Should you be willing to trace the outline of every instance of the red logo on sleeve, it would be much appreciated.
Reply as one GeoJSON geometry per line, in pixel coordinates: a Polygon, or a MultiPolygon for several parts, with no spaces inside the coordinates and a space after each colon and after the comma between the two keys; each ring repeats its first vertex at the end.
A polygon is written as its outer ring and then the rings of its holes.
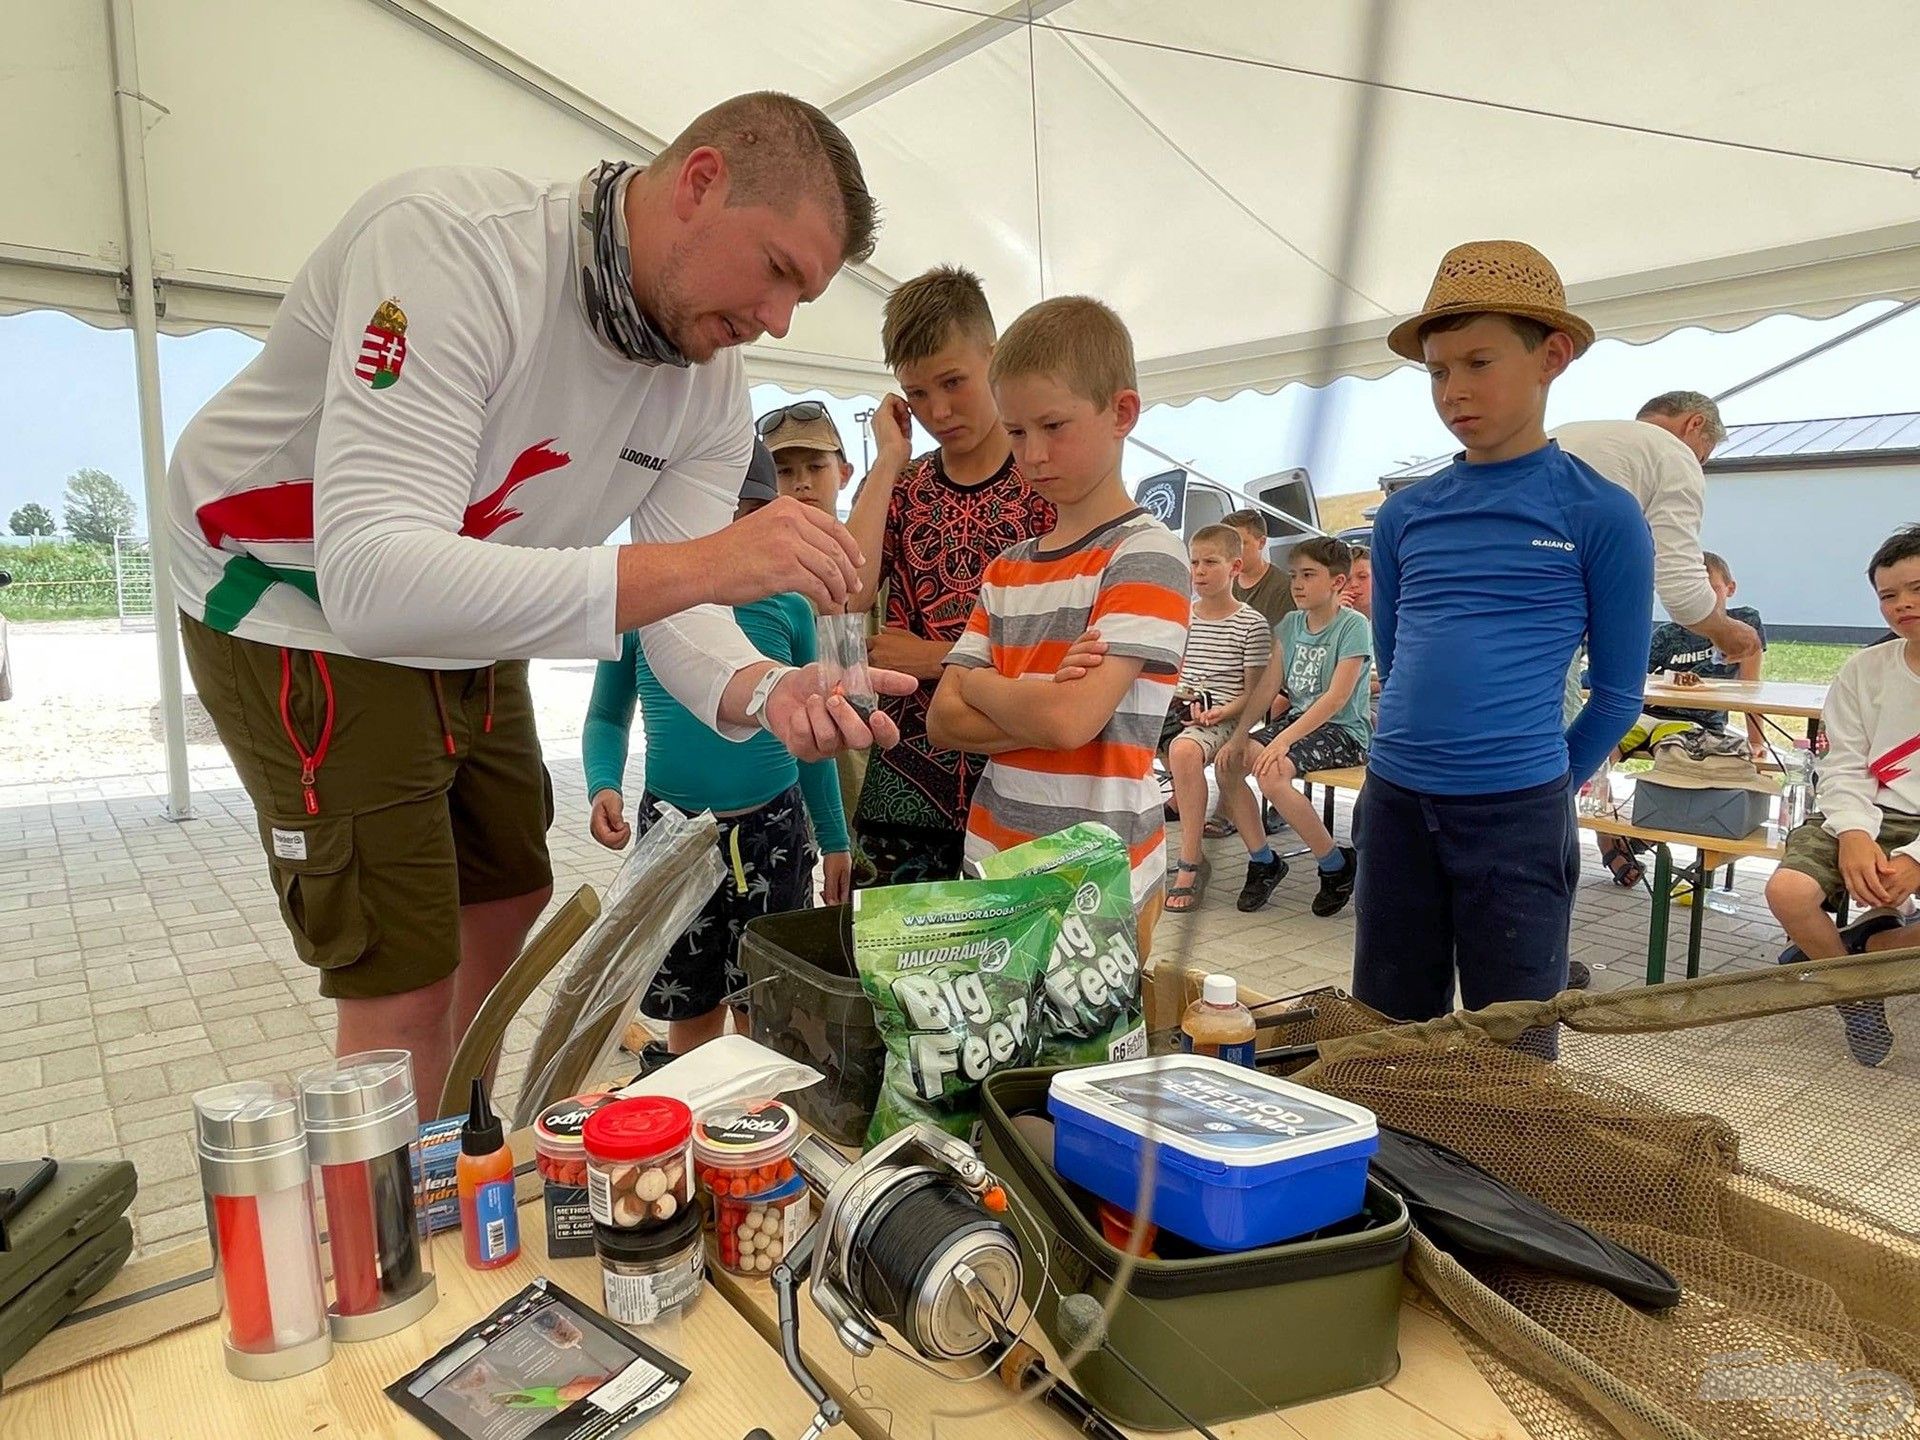
{"type": "Polygon", "coordinates": [[[379,304],[365,330],[354,372],[357,378],[374,390],[388,388],[398,381],[407,353],[407,316],[393,298],[379,304]]]}
{"type": "Polygon", "coordinates": [[[522,517],[524,512],[509,505],[512,495],[522,484],[538,476],[570,464],[570,455],[552,448],[557,442],[557,437],[551,437],[525,449],[513,461],[502,484],[491,493],[467,507],[459,534],[486,540],[504,526],[522,517]]]}
{"type": "Polygon", "coordinates": [[[1920,732],[1871,760],[1868,766],[1869,771],[1883,787],[1890,787],[1910,772],[1906,763],[1920,752],[1920,732]]]}

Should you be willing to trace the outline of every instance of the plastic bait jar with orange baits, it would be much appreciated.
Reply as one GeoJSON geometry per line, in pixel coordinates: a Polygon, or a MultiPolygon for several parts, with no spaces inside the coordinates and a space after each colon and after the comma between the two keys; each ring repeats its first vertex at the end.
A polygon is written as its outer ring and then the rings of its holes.
{"type": "Polygon", "coordinates": [[[738,1276],[766,1278],[803,1235],[812,1218],[810,1191],[790,1160],[805,1132],[795,1110],[779,1100],[760,1100],[720,1105],[704,1112],[693,1129],[694,1171],[711,1205],[713,1258],[723,1269],[738,1276]]]}

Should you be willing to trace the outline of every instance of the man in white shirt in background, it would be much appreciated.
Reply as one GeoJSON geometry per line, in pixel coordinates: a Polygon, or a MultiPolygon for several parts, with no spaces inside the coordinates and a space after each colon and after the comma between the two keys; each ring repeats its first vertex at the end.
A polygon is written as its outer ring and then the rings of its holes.
{"type": "MultiPolygon", "coordinates": [[[[1635,496],[1648,522],[1655,549],[1655,594],[1672,619],[1712,641],[1732,663],[1760,653],[1761,640],[1752,627],[1730,616],[1707,578],[1700,535],[1705,503],[1704,463],[1726,435],[1716,402],[1698,391],[1671,391],[1647,400],[1633,421],[1607,420],[1568,423],[1549,433],[1562,448],[1635,496]]],[[[1563,710],[1570,722],[1584,704],[1580,683],[1581,658],[1577,655],[1568,675],[1563,710]]],[[[1569,988],[1587,988],[1591,976],[1585,964],[1575,961],[1570,964],[1569,988]]],[[[1577,855],[1568,860],[1577,869],[1577,855]]]]}
{"type": "Polygon", "coordinates": [[[1550,438],[1605,477],[1633,493],[1647,517],[1655,548],[1655,590],[1660,603],[1674,620],[1713,642],[1734,664],[1760,651],[1760,639],[1751,627],[1729,616],[1706,578],[1700,534],[1705,502],[1704,463],[1726,436],[1716,402],[1699,392],[1674,390],[1644,403],[1634,421],[1606,420],[1568,423],[1550,432],[1550,438]]]}
{"type": "MultiPolygon", "coordinates": [[[[732,739],[766,728],[803,760],[898,739],[889,721],[821,693],[816,672],[767,662],[745,639],[728,608],[792,590],[835,610],[858,581],[858,547],[833,516],[786,498],[730,524],[754,437],[740,345],[786,334],[795,310],[873,248],[876,213],[850,142],[815,106],[768,92],[730,99],[699,117],[648,166],[607,161],[583,177],[551,182],[480,167],[423,168],[381,183],[355,203],[294,278],[261,353],[186,426],[169,468],[170,520],[188,666],[255,807],[271,876],[295,949],[338,1005],[337,1054],[390,1046],[410,1050],[422,1113],[434,1114],[453,1045],[519,949],[553,888],[544,835],[553,811],[527,684],[527,657],[611,659],[636,627],[658,678],[701,719],[732,739]],[[602,543],[624,524],[633,544],[602,543]]],[[[876,689],[902,694],[916,682],[878,670],[876,689]]]]}

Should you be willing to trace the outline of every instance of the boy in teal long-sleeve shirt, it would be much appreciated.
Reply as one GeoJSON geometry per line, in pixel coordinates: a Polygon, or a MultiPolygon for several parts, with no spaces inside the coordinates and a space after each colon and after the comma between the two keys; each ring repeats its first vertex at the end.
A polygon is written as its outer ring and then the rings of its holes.
{"type": "MultiPolygon", "coordinates": [[[[746,984],[738,959],[739,938],[748,919],[810,907],[816,844],[824,857],[825,897],[830,905],[847,899],[852,866],[836,768],[832,760],[800,763],[772,736],[763,732],[740,744],[722,739],[671,696],[654,675],[634,634],[625,636],[620,660],[598,665],[582,741],[593,837],[610,848],[623,848],[632,834],[624,815],[622,788],[635,701],[642,710],[645,742],[645,788],[635,818],[644,833],[658,799],[690,813],[711,810],[720,823],[719,846],[728,877],[684,935],[676,942],[640,1006],[645,1016],[668,1023],[668,1048],[678,1056],[724,1031],[726,1001],[746,984]]],[[[742,630],[757,650],[782,664],[803,665],[815,660],[815,621],[811,606],[791,592],[733,610],[742,630]]],[[[759,444],[741,491],[739,515],[775,498],[772,459],[759,444]]]]}

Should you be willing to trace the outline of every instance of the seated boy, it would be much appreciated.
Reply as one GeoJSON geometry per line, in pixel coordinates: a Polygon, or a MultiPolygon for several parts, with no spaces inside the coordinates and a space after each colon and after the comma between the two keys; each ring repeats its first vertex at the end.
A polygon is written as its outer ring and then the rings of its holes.
{"type": "MultiPolygon", "coordinates": [[[[1565,986],[1579,848],[1571,789],[1599,768],[1640,711],[1653,603],[1653,548],[1646,520],[1633,496],[1548,440],[1543,421],[1551,385],[1593,341],[1593,328],[1568,310],[1560,277],[1543,255],[1518,241],[1479,241],[1456,247],[1442,260],[1425,309],[1390,332],[1389,348],[1427,369],[1434,409],[1464,450],[1449,468],[1387,498],[1373,528],[1373,637],[1384,689],[1354,824],[1358,845],[1354,995],[1396,1020],[1434,1019],[1452,1008],[1456,974],[1465,1006],[1550,998],[1565,986]],[[1592,693],[1570,725],[1561,715],[1566,676],[1583,635],[1591,637],[1592,693]]],[[[1553,1036],[1528,1036],[1527,1047],[1552,1053],[1553,1036]]]]}
{"type": "Polygon", "coordinates": [[[1023,314],[1001,337],[989,368],[994,394],[1022,475],[1058,512],[1047,533],[1015,545],[986,566],[979,604],[949,656],[928,716],[928,735],[936,746],[990,756],[970,807],[965,848],[970,861],[1085,820],[1106,824],[1128,844],[1142,961],[1148,957],[1165,871],[1164,816],[1151,765],[1184,655],[1189,615],[1189,564],[1176,536],[1133,502],[1120,477],[1123,446],[1141,411],[1131,341],[1119,316],[1094,299],[1069,296],[1045,301],[1023,314]]]}
{"type": "MultiPolygon", "coordinates": [[[[1333,916],[1352,896],[1358,867],[1354,848],[1337,845],[1310,801],[1292,782],[1303,773],[1365,765],[1372,732],[1367,681],[1372,661],[1372,638],[1366,618],[1339,601],[1351,567],[1351,549],[1335,537],[1317,537],[1294,545],[1289,561],[1295,609],[1279,622],[1274,655],[1252,692],[1236,733],[1218,763],[1222,785],[1238,790],[1240,777],[1250,772],[1266,798],[1308,846],[1315,858],[1320,886],[1310,908],[1317,917],[1333,916]],[[1273,725],[1257,730],[1254,721],[1267,710],[1270,696],[1283,691],[1290,702],[1284,717],[1273,725]]],[[[1252,856],[1238,908],[1248,912],[1264,905],[1287,868],[1279,859],[1265,864],[1252,856]]]]}
{"type": "MultiPolygon", "coordinates": [[[[1234,733],[1250,691],[1268,663],[1274,640],[1266,619],[1250,605],[1234,598],[1243,542],[1237,529],[1224,524],[1202,527],[1190,540],[1193,607],[1179,689],[1165,729],[1164,753],[1183,820],[1178,860],[1169,872],[1166,908],[1171,914],[1194,910],[1204,892],[1208,870],[1203,848],[1208,792],[1206,768],[1234,733]]],[[[1267,845],[1258,808],[1245,783],[1222,784],[1222,805],[1256,863],[1280,864],[1267,845]]]]}
{"type": "MultiPolygon", "coordinates": [[[[1875,553],[1866,571],[1878,595],[1881,613],[1897,637],[1858,652],[1843,665],[1830,690],[1822,714],[1829,748],[1819,769],[1818,812],[1786,837],[1785,856],[1765,890],[1770,909],[1805,959],[1826,959],[1861,950],[1896,949],[1912,944],[1892,910],[1920,891],[1920,524],[1896,531],[1875,553]],[[1858,904],[1877,909],[1842,934],[1830,913],[1849,893],[1858,904]]],[[[1873,1001],[1840,1006],[1849,1050],[1861,1065],[1877,1066],[1893,1048],[1883,1003],[1873,1001]]]]}
{"type": "MultiPolygon", "coordinates": [[[[1726,560],[1712,552],[1703,552],[1704,571],[1717,602],[1716,612],[1750,627],[1759,638],[1761,648],[1737,663],[1726,660],[1712,640],[1673,621],[1662,622],[1653,630],[1648,661],[1648,676],[1672,676],[1674,683],[1683,685],[1718,679],[1759,680],[1765,646],[1765,629],[1757,609],[1727,605],[1737,587],[1726,560]]],[[[1658,740],[1695,726],[1715,732],[1725,731],[1728,712],[1660,706],[1648,708],[1622,739],[1612,756],[1614,764],[1651,749],[1658,740]]],[[[1636,848],[1622,837],[1596,835],[1600,855],[1618,885],[1628,889],[1639,883],[1643,872],[1635,858],[1636,848]]],[[[1769,757],[1761,716],[1750,714],[1746,718],[1749,751],[1756,764],[1769,757]]]]}
{"type": "MultiPolygon", "coordinates": [[[[1372,570],[1371,549],[1365,544],[1350,544],[1351,566],[1347,583],[1341,594],[1341,604],[1356,611],[1366,618],[1370,627],[1372,616],[1372,570]]],[[[1381,683],[1377,668],[1369,667],[1369,721],[1376,723],[1381,683]]]]}

